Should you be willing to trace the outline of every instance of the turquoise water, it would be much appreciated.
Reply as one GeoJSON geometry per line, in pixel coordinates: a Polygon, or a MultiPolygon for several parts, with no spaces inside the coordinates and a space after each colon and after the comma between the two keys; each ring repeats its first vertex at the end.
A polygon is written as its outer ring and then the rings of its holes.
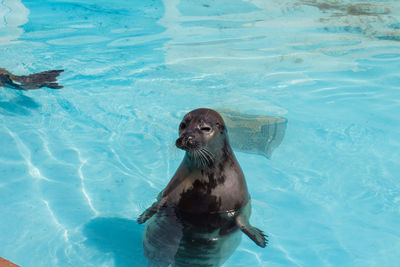
{"type": "Polygon", "coordinates": [[[253,202],[252,223],[269,234],[270,246],[264,249],[258,247],[244,236],[239,247],[224,266],[400,266],[400,138],[400,1],[365,1],[361,4],[350,1],[289,0],[281,1],[260,0],[242,1],[238,0],[98,1],[67,0],[37,1],[1,0],[0,5],[0,66],[20,75],[52,69],[65,69],[59,80],[65,87],[60,90],[43,89],[23,92],[0,87],[0,255],[22,266],[146,266],[141,240],[144,227],[135,222],[136,217],[153,202],[158,192],[166,185],[183,157],[183,152],[174,147],[179,122],[185,113],[197,107],[226,108],[249,114],[282,116],[289,120],[283,143],[274,152],[270,161],[261,155],[236,153],[245,175],[253,202]]]}

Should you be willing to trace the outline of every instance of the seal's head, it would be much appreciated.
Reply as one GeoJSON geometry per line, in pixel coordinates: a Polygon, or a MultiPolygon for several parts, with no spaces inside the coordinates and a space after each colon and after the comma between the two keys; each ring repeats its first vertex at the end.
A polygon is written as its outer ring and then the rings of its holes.
{"type": "Polygon", "coordinates": [[[179,137],[176,141],[176,146],[181,149],[185,150],[193,160],[201,165],[206,166],[212,164],[221,152],[221,148],[225,147],[228,143],[226,127],[220,114],[212,109],[200,108],[187,113],[180,124],[179,129],[179,137]]]}

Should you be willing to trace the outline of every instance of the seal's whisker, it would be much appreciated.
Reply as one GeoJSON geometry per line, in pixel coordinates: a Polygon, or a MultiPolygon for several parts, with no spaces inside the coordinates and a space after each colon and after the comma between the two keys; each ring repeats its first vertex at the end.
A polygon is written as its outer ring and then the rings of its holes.
{"type": "Polygon", "coordinates": [[[202,150],[202,151],[207,157],[212,158],[213,158],[211,153],[205,148],[200,149],[202,150]]]}
{"type": "Polygon", "coordinates": [[[200,156],[201,160],[202,158],[202,163],[203,167],[205,167],[209,164],[208,163],[206,156],[203,154],[202,150],[198,150],[198,152],[200,156]]]}
{"type": "Polygon", "coordinates": [[[204,162],[202,161],[204,161],[201,155],[198,150],[195,150],[191,151],[191,154],[193,158],[195,163],[200,167],[203,166],[204,162]]]}
{"type": "Polygon", "coordinates": [[[207,157],[201,149],[199,150],[198,151],[201,156],[203,163],[203,167],[206,167],[207,166],[209,162],[208,163],[208,159],[207,157]]]}
{"type": "Polygon", "coordinates": [[[204,150],[201,150],[201,155],[202,153],[203,157],[205,160],[208,166],[209,165],[211,164],[211,160],[207,154],[204,150]]]}
{"type": "Polygon", "coordinates": [[[208,163],[208,165],[212,165],[214,161],[214,159],[211,153],[206,149],[204,149],[203,152],[207,159],[208,163]]]}
{"type": "Polygon", "coordinates": [[[213,154],[207,149],[206,148],[202,148],[201,151],[205,158],[206,158],[208,165],[210,165],[214,162],[215,158],[213,154]]]}
{"type": "Polygon", "coordinates": [[[213,161],[215,160],[215,156],[206,148],[204,148],[202,149],[205,154],[213,161]]]}
{"type": "Polygon", "coordinates": [[[199,153],[200,151],[202,158],[203,156],[204,162],[207,164],[205,165],[210,165],[210,163],[211,163],[209,158],[206,153],[205,153],[203,149],[199,150],[199,153]]]}
{"type": "Polygon", "coordinates": [[[201,152],[197,150],[196,152],[198,156],[199,160],[200,159],[199,163],[201,164],[198,164],[202,167],[206,166],[205,165],[204,159],[201,153],[199,153],[201,152]]]}

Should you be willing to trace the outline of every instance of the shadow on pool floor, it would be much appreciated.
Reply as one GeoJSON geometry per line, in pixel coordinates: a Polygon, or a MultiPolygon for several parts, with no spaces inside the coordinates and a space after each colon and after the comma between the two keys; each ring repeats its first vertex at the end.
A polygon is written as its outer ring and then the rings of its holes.
{"type": "Polygon", "coordinates": [[[37,109],[41,107],[42,106],[33,99],[33,98],[27,96],[21,95],[19,95],[10,100],[2,101],[0,99],[0,114],[2,113],[6,114],[10,116],[19,115],[27,116],[31,115],[31,111],[37,109]]]}
{"type": "Polygon", "coordinates": [[[144,257],[142,245],[142,234],[145,226],[139,225],[136,221],[120,218],[100,217],[92,220],[84,226],[83,233],[87,238],[86,245],[92,246],[104,253],[111,253],[114,255],[116,267],[134,266],[147,266],[147,262],[144,257]]]}

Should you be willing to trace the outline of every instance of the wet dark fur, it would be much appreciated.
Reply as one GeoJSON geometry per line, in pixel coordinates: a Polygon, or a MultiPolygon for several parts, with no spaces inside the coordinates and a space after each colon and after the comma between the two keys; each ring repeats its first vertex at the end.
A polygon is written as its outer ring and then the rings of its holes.
{"type": "Polygon", "coordinates": [[[150,266],[166,266],[170,264],[181,267],[210,266],[221,266],[234,251],[240,242],[240,230],[247,235],[261,247],[265,247],[267,242],[266,237],[260,230],[250,225],[249,221],[251,210],[250,199],[243,173],[230,146],[225,125],[221,116],[215,111],[208,109],[197,109],[187,114],[183,119],[179,129],[179,137],[176,142],[177,147],[186,151],[184,159],[168,185],[160,194],[156,202],[139,217],[138,222],[143,223],[148,220],[143,238],[143,244],[146,256],[149,260],[150,266]]]}
{"type": "Polygon", "coordinates": [[[27,90],[38,89],[43,87],[47,87],[53,89],[60,89],[64,87],[57,83],[57,78],[63,70],[53,70],[36,73],[29,75],[24,75],[20,76],[14,75],[7,71],[6,69],[0,68],[0,86],[21,90],[27,90]]]}

